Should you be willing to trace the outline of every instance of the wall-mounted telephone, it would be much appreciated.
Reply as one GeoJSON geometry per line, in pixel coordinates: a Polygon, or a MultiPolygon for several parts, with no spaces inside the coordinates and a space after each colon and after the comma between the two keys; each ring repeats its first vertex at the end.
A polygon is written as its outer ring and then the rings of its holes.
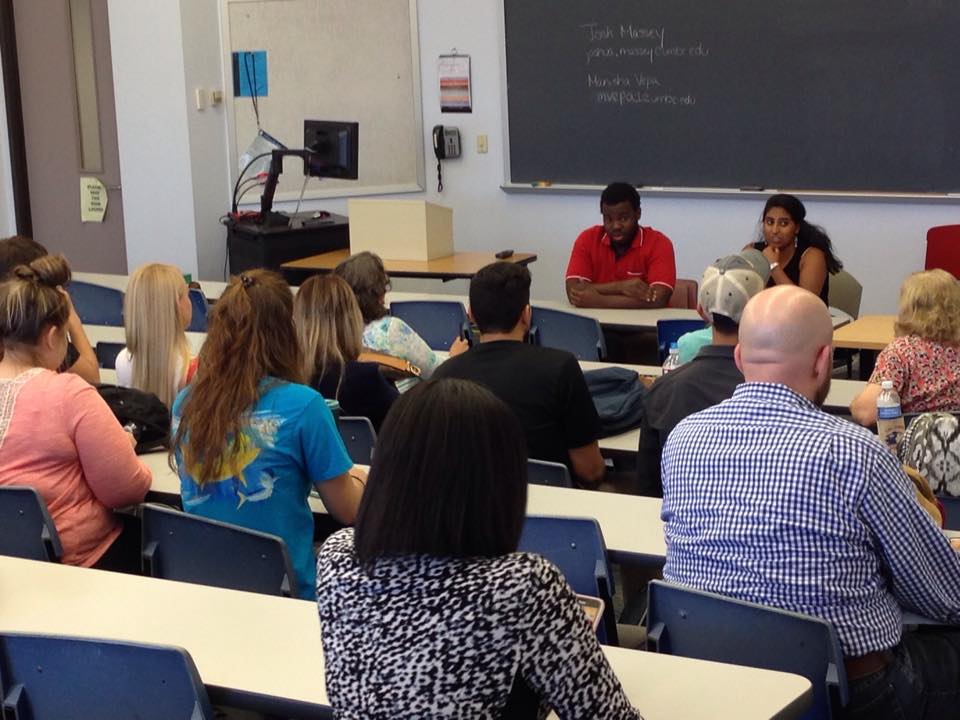
{"type": "Polygon", "coordinates": [[[436,157],[439,160],[457,158],[461,156],[461,143],[459,130],[455,127],[446,127],[442,125],[436,125],[433,129],[433,144],[436,157]]]}
{"type": "Polygon", "coordinates": [[[442,125],[436,125],[433,129],[432,134],[434,150],[437,161],[438,185],[438,192],[442,192],[443,188],[441,164],[441,160],[461,157],[461,146],[459,130],[455,127],[446,127],[442,125]]]}

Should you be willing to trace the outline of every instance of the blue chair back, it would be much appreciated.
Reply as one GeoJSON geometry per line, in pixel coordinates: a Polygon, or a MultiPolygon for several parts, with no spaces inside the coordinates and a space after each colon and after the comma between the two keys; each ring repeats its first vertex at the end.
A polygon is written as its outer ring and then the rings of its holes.
{"type": "Polygon", "coordinates": [[[43,499],[35,488],[23,486],[2,486],[0,490],[0,555],[36,560],[58,562],[63,554],[62,545],[56,528],[43,499]]]}
{"type": "Polygon", "coordinates": [[[605,604],[604,619],[598,630],[598,637],[602,643],[617,644],[615,616],[613,612],[612,599],[615,593],[613,575],[607,560],[605,545],[600,527],[595,519],[528,515],[525,520],[519,546],[520,551],[536,553],[546,558],[560,569],[575,593],[602,598],[605,604]]]}
{"type": "Polygon", "coordinates": [[[575,355],[578,360],[595,361],[604,360],[607,352],[605,340],[599,323],[596,319],[561,311],[537,307],[533,307],[530,335],[533,344],[565,350],[575,355]]]}
{"type": "Polygon", "coordinates": [[[21,720],[43,720],[47,718],[62,720],[119,720],[136,717],[142,720],[166,720],[170,718],[197,720],[214,719],[214,711],[198,672],[189,654],[180,648],[113,641],[12,633],[2,633],[0,637],[0,691],[2,695],[2,717],[21,720]]]}
{"type": "Polygon", "coordinates": [[[276,536],[174,510],[160,505],[144,504],[142,508],[142,551],[144,574],[160,578],[279,596],[296,595],[296,580],[284,540],[276,536]]]}
{"type": "Polygon", "coordinates": [[[390,314],[404,321],[425,340],[432,350],[448,351],[456,337],[461,337],[470,340],[470,326],[468,317],[462,303],[458,301],[400,301],[390,303],[390,314]]]}
{"type": "Polygon", "coordinates": [[[689,332],[700,330],[706,327],[707,323],[701,320],[671,319],[657,320],[657,338],[659,357],[661,363],[664,361],[669,351],[671,344],[678,341],[681,336],[689,332]]]}
{"type": "Polygon", "coordinates": [[[803,718],[831,718],[833,706],[841,707],[848,702],[848,690],[841,648],[833,626],[821,619],[654,580],[648,585],[648,650],[674,655],[794,673],[809,678],[813,687],[813,704],[803,718]]]}
{"type": "Polygon", "coordinates": [[[947,529],[960,531],[960,497],[942,495],[938,495],[937,499],[942,503],[944,512],[944,527],[947,529]]]}
{"type": "Polygon", "coordinates": [[[84,324],[123,327],[123,293],[116,289],[75,280],[70,282],[67,289],[79,317],[84,324]]]}
{"type": "Polygon", "coordinates": [[[573,485],[569,470],[566,465],[560,463],[544,461],[532,459],[528,459],[528,483],[557,487],[572,488],[573,485]]]}
{"type": "Polygon", "coordinates": [[[373,453],[376,440],[376,433],[369,418],[352,416],[338,416],[336,420],[340,434],[349,455],[354,463],[368,465],[372,463],[373,453]]]}
{"type": "Polygon", "coordinates": [[[120,351],[125,347],[125,343],[120,343],[101,341],[95,345],[95,354],[97,358],[99,367],[106,369],[115,369],[116,358],[120,351]]]}
{"type": "Polygon", "coordinates": [[[201,290],[192,288],[188,291],[192,309],[192,317],[191,322],[187,328],[188,332],[207,332],[209,308],[207,299],[201,290]]]}

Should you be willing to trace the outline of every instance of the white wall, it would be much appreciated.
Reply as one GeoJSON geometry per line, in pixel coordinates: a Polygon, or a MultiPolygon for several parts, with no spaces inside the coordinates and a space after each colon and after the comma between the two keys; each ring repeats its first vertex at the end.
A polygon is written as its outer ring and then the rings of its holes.
{"type": "MultiPolygon", "coordinates": [[[[199,254],[203,277],[220,277],[216,247],[225,235],[213,216],[228,210],[229,187],[219,187],[226,162],[226,130],[212,112],[201,121],[191,113],[194,77],[210,83],[222,70],[208,29],[193,31],[188,22],[202,17],[198,27],[208,28],[211,9],[218,6],[218,0],[182,0],[180,4],[156,1],[132,3],[109,0],[129,260],[131,267],[145,259],[163,258],[195,271],[199,254]]],[[[418,0],[427,191],[405,197],[420,197],[454,207],[455,241],[458,250],[532,250],[540,255],[533,267],[535,297],[562,298],[563,275],[570,247],[579,229],[599,221],[597,196],[506,194],[498,188],[505,178],[501,67],[502,41],[501,3],[460,0],[418,0]],[[465,115],[439,113],[436,58],[453,47],[471,55],[474,113],[465,115]],[[461,127],[465,157],[444,163],[444,193],[436,193],[435,165],[429,143],[430,128],[439,122],[461,127]],[[478,156],[474,146],[478,133],[488,134],[490,153],[478,156]]],[[[893,312],[900,279],[923,265],[925,230],[932,225],[960,222],[960,203],[814,199],[807,202],[809,218],[827,228],[846,267],[864,283],[863,312],[893,312]]],[[[643,199],[644,222],[665,231],[675,242],[679,276],[698,278],[709,261],[741,248],[753,235],[763,198],[700,199],[649,196],[643,199]]],[[[306,206],[345,212],[346,200],[314,200],[306,206]]],[[[466,283],[449,283],[443,288],[463,293],[466,283]]]]}
{"type": "Polygon", "coordinates": [[[16,222],[14,214],[12,176],[10,164],[10,157],[5,103],[3,102],[4,94],[4,87],[2,73],[2,63],[0,63],[0,238],[15,234],[16,230],[16,222]]]}
{"type": "MultiPolygon", "coordinates": [[[[185,272],[197,274],[197,245],[191,152],[187,114],[183,38],[179,3],[156,0],[131,3],[124,0],[108,0],[120,165],[128,268],[132,269],[145,262],[160,261],[177,265],[185,272]]],[[[217,162],[218,147],[197,149],[199,162],[217,162]]],[[[206,4],[216,0],[202,0],[206,4]]]]}
{"type": "Polygon", "coordinates": [[[228,168],[227,133],[224,105],[212,106],[209,98],[213,89],[224,90],[221,55],[219,4],[214,0],[180,0],[185,94],[189,140],[197,259],[199,277],[206,279],[220,279],[223,274],[226,253],[225,228],[217,220],[229,211],[231,199],[231,181],[228,168]],[[199,87],[205,92],[206,109],[197,110],[196,91],[199,87]]]}

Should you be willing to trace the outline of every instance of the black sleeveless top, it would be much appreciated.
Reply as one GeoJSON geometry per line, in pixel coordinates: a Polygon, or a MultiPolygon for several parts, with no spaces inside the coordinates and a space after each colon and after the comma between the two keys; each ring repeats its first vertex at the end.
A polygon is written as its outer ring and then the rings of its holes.
{"type": "MultiPolygon", "coordinates": [[[[800,268],[800,263],[803,253],[812,246],[808,244],[798,245],[790,261],[781,267],[787,276],[794,284],[799,286],[800,268]]],[[[829,306],[829,272],[827,272],[820,290],[818,294],[820,298],[825,304],[829,306]]],[[[762,252],[766,245],[766,241],[760,241],[753,244],[754,248],[762,252]]],[[[767,288],[775,286],[775,281],[771,278],[768,282],[767,288]]]]}

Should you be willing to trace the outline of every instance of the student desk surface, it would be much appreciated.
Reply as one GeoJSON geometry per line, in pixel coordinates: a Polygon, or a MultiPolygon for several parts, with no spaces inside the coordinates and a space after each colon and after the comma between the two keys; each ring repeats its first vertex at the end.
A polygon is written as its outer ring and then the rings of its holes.
{"type": "Polygon", "coordinates": [[[833,341],[835,347],[870,350],[881,350],[893,340],[895,316],[891,315],[864,315],[850,323],[834,330],[833,341]]]}
{"type": "MultiPolygon", "coordinates": [[[[661,499],[587,490],[560,488],[529,484],[527,510],[528,514],[596,518],[601,527],[609,554],[613,560],[642,562],[646,561],[661,562],[665,556],[665,544],[660,516],[661,499]]],[[[178,476],[169,468],[166,452],[147,453],[141,457],[153,474],[151,493],[161,496],[180,495],[180,482],[178,476]]],[[[309,502],[312,512],[326,514],[326,509],[318,497],[310,495],[309,502]]]]}
{"type": "MultiPolygon", "coordinates": [[[[0,556],[0,631],[53,634],[179,646],[189,651],[214,702],[300,717],[322,717],[328,702],[325,690],[323,649],[316,605],[310,602],[0,556]]],[[[694,719],[796,717],[810,704],[811,686],[805,678],[789,674],[617,648],[604,650],[631,700],[647,719],[680,717],[694,719]]]]}
{"type": "MultiPolygon", "coordinates": [[[[498,260],[492,252],[458,252],[451,255],[424,261],[420,260],[405,260],[382,258],[385,270],[390,275],[397,277],[424,278],[447,280],[462,278],[468,279],[473,277],[480,269],[498,260]]],[[[339,264],[350,256],[349,248],[319,254],[304,258],[283,263],[282,268],[321,272],[330,272],[339,264]]],[[[504,261],[523,265],[527,265],[537,260],[537,255],[530,253],[516,252],[504,261]]]]}

